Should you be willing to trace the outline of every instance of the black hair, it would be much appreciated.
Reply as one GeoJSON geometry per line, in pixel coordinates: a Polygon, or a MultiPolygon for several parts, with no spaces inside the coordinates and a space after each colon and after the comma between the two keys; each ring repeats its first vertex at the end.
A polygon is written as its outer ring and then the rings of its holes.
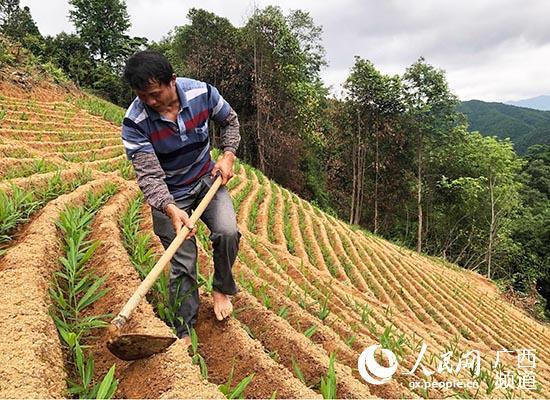
{"type": "Polygon", "coordinates": [[[160,84],[167,84],[171,81],[174,71],[169,61],[163,54],[153,51],[146,50],[134,54],[127,60],[124,71],[123,77],[134,90],[145,90],[151,82],[157,82],[160,84]]]}

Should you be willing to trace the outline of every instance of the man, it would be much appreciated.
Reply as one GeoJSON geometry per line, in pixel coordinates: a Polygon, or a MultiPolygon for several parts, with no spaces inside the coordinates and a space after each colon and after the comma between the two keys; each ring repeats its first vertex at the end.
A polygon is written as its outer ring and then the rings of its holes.
{"type": "Polygon", "coordinates": [[[239,124],[236,113],[213,86],[196,80],[176,77],[169,62],[162,54],[150,51],[135,53],[127,62],[123,76],[138,96],[127,109],[122,128],[122,137],[128,159],[132,162],[137,176],[137,180],[146,200],[152,209],[153,229],[166,249],[184,225],[191,230],[171,261],[170,284],[170,302],[177,307],[176,328],[178,337],[183,338],[189,343],[189,334],[197,319],[199,303],[196,265],[197,261],[196,228],[189,222],[189,215],[211,187],[217,173],[222,176],[222,184],[201,217],[211,231],[214,263],[213,292],[214,311],[218,320],[223,320],[233,312],[230,297],[238,291],[232,273],[232,267],[237,255],[240,237],[232,202],[225,185],[233,175],[232,170],[236,151],[240,141],[239,124]],[[209,117],[221,125],[221,146],[223,150],[223,157],[215,163],[211,160],[208,127],[209,117]]]}

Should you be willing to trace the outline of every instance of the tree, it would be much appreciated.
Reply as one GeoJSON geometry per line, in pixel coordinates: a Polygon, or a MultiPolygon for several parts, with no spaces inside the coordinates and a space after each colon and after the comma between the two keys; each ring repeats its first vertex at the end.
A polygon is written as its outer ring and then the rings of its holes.
{"type": "Polygon", "coordinates": [[[398,115],[402,112],[401,91],[401,82],[398,76],[390,77],[382,74],[377,70],[372,62],[356,57],[354,66],[344,85],[347,92],[346,99],[351,113],[355,114],[355,118],[349,118],[355,128],[351,131],[352,175],[352,192],[350,212],[350,223],[359,225],[363,211],[365,179],[369,149],[373,159],[372,165],[374,170],[373,219],[373,229],[376,234],[378,230],[379,220],[379,190],[381,158],[380,153],[380,141],[392,138],[397,130],[395,122],[398,115]]]}
{"type": "Polygon", "coordinates": [[[417,251],[422,252],[423,222],[423,193],[424,167],[431,147],[444,141],[445,135],[449,133],[457,123],[458,117],[456,110],[458,99],[448,88],[444,72],[433,67],[425,62],[422,57],[407,69],[403,77],[405,93],[405,99],[407,118],[407,128],[411,134],[415,135],[417,182],[417,209],[418,213],[417,236],[417,251]]]}
{"type": "Polygon", "coordinates": [[[505,271],[504,266],[509,264],[508,260],[517,245],[511,238],[512,224],[521,205],[519,173],[523,163],[514,151],[512,143],[508,140],[499,140],[495,137],[485,137],[477,132],[469,132],[463,127],[458,129],[457,136],[446,149],[447,156],[440,159],[440,168],[445,174],[439,183],[439,192],[440,217],[433,221],[438,228],[436,235],[449,238],[443,248],[445,256],[467,268],[476,269],[484,265],[486,276],[493,279],[495,264],[500,267],[497,277],[511,276],[511,271],[505,271]]]}
{"type": "Polygon", "coordinates": [[[121,0],[70,0],[70,5],[74,8],[70,10],[69,18],[74,24],[77,32],[88,48],[93,58],[114,68],[120,68],[124,60],[147,41],[143,38],[131,38],[124,33],[131,27],[125,2],[121,0]]]}
{"type": "Polygon", "coordinates": [[[245,44],[251,57],[252,71],[252,94],[254,114],[252,124],[253,138],[257,156],[254,164],[279,182],[298,192],[303,192],[303,181],[312,183],[317,179],[304,178],[304,173],[313,173],[315,167],[307,161],[316,158],[310,152],[317,154],[318,149],[323,147],[323,139],[320,132],[321,110],[321,99],[325,93],[318,74],[313,72],[315,68],[308,63],[315,57],[309,53],[308,41],[301,41],[297,32],[305,32],[315,30],[312,22],[305,13],[299,18],[292,18],[293,26],[278,7],[269,6],[261,10],[256,10],[243,29],[245,44]]]}
{"type": "Polygon", "coordinates": [[[31,15],[29,7],[20,8],[20,0],[3,0],[0,4],[0,32],[6,36],[18,42],[37,56],[42,54],[44,44],[44,40],[36,24],[31,15]]]}
{"type": "MultiPolygon", "coordinates": [[[[176,27],[171,34],[156,45],[151,47],[163,52],[171,62],[177,75],[187,76],[207,82],[217,87],[234,109],[238,110],[240,119],[247,119],[244,110],[251,109],[250,90],[250,84],[251,66],[243,54],[242,34],[226,19],[204,10],[192,8],[188,13],[189,24],[176,27]]],[[[218,143],[219,137],[213,125],[213,146],[218,143]]]]}
{"type": "MultiPolygon", "coordinates": [[[[525,162],[520,177],[522,184],[520,192],[523,207],[519,211],[513,223],[511,237],[514,242],[519,244],[508,261],[509,269],[512,273],[512,278],[515,288],[528,293],[533,289],[533,282],[546,283],[550,282],[550,237],[550,145],[535,145],[528,148],[524,158],[525,162]]],[[[550,298],[546,292],[548,312],[550,310],[550,298]]]]}
{"type": "MultiPolygon", "coordinates": [[[[324,140],[320,125],[322,120],[322,100],[326,94],[319,75],[319,70],[324,63],[324,51],[320,43],[320,27],[316,27],[308,13],[296,11],[285,16],[279,8],[270,6],[254,12],[243,28],[236,28],[226,19],[201,9],[191,9],[188,14],[189,24],[177,27],[165,38],[150,47],[164,53],[172,63],[177,73],[208,82],[216,86],[237,112],[240,120],[242,141],[239,150],[239,156],[254,165],[274,179],[306,197],[324,198],[324,172],[323,163],[318,161],[318,155],[323,153],[324,140]]],[[[216,131],[213,126],[212,139],[214,145],[217,140],[216,131]]]]}
{"type": "Polygon", "coordinates": [[[54,37],[49,36],[45,38],[45,55],[56,65],[64,71],[66,75],[74,81],[78,85],[84,85],[93,82],[92,75],[95,67],[95,63],[82,39],[78,35],[62,32],[54,37]]]}

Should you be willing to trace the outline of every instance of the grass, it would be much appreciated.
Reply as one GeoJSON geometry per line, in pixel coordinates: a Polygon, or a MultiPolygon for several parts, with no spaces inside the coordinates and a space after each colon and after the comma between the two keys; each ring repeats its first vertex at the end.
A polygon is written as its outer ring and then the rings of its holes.
{"type": "Polygon", "coordinates": [[[70,192],[87,181],[91,180],[91,171],[83,168],[72,182],[67,182],[62,179],[60,172],[57,172],[48,182],[45,188],[38,190],[26,190],[13,185],[9,194],[0,190],[0,246],[12,240],[16,229],[18,225],[27,221],[31,215],[49,201],[57,197],[62,194],[70,192]]]}
{"type": "Polygon", "coordinates": [[[302,237],[302,241],[308,258],[311,264],[316,265],[316,258],[313,250],[313,246],[309,238],[306,233],[305,215],[303,209],[297,204],[297,210],[299,221],[299,226],[301,233],[302,237]]]}
{"type": "Polygon", "coordinates": [[[288,317],[288,307],[284,306],[283,306],[278,310],[277,315],[280,317],[284,319],[287,319],[288,317]]]}
{"type": "Polygon", "coordinates": [[[264,199],[265,189],[262,185],[258,191],[257,195],[253,203],[249,214],[247,219],[248,229],[251,233],[256,233],[257,227],[257,219],[260,205],[264,199]]]}
{"type": "Polygon", "coordinates": [[[294,241],[292,237],[290,217],[290,200],[288,199],[289,193],[287,192],[283,192],[284,202],[283,223],[284,221],[284,234],[287,246],[287,250],[293,255],[295,255],[295,246],[294,241]]]}
{"type": "Polygon", "coordinates": [[[241,180],[240,176],[236,175],[227,183],[226,188],[230,191],[232,190],[240,184],[241,180]]]}
{"type": "Polygon", "coordinates": [[[234,363],[226,382],[218,387],[227,399],[240,399],[244,398],[244,392],[255,376],[255,372],[243,378],[236,386],[232,386],[232,382],[234,373],[234,363]]]}
{"type": "Polygon", "coordinates": [[[307,383],[303,374],[303,373],[300,368],[299,365],[296,360],[292,356],[291,361],[293,370],[295,375],[303,384],[307,386],[307,383]]]}
{"type": "Polygon", "coordinates": [[[134,180],[136,177],[135,171],[130,161],[126,159],[122,159],[114,163],[109,161],[106,161],[100,164],[99,169],[103,172],[108,172],[117,171],[123,179],[128,180],[134,180]]]}
{"type": "Polygon", "coordinates": [[[30,215],[35,212],[39,205],[32,191],[26,191],[13,185],[10,196],[1,190],[0,195],[0,243],[4,243],[10,241],[12,238],[12,234],[18,224],[27,220],[30,215]]]}
{"type": "Polygon", "coordinates": [[[237,194],[233,197],[233,206],[236,212],[238,212],[240,205],[245,198],[247,197],[250,192],[252,188],[252,181],[248,180],[244,188],[237,194]]]}
{"type": "Polygon", "coordinates": [[[87,96],[75,98],[68,98],[67,100],[77,106],[77,107],[85,109],[93,115],[99,116],[106,120],[111,122],[117,125],[121,125],[123,121],[125,113],[124,109],[90,94],[85,95],[87,96]]]}
{"type": "Polygon", "coordinates": [[[276,239],[274,230],[275,222],[275,207],[277,199],[277,195],[278,191],[274,182],[270,181],[271,193],[271,197],[269,206],[268,211],[268,239],[271,243],[275,243],[276,239]]]}
{"type": "Polygon", "coordinates": [[[34,156],[27,149],[20,147],[18,148],[10,147],[8,148],[0,149],[0,153],[3,157],[18,158],[31,158],[34,156]]]}
{"type": "Polygon", "coordinates": [[[310,338],[316,333],[317,329],[318,329],[316,325],[312,325],[304,331],[304,335],[308,338],[310,338]]]}
{"type": "Polygon", "coordinates": [[[92,162],[98,160],[103,160],[113,158],[120,156],[124,153],[124,148],[116,148],[111,150],[108,154],[101,155],[100,152],[101,149],[96,149],[88,150],[81,152],[72,153],[66,152],[61,155],[64,160],[75,163],[84,162],[92,162]]]}
{"type": "MultiPolygon", "coordinates": [[[[316,238],[320,238],[318,240],[319,247],[323,257],[326,266],[333,277],[338,277],[338,269],[336,265],[337,260],[334,260],[325,244],[321,239],[321,233],[318,224],[314,221],[312,221],[312,227],[316,238]]],[[[356,279],[351,273],[351,266],[344,263],[344,269],[348,277],[352,283],[355,283],[356,279]]]]}
{"type": "Polygon", "coordinates": [[[2,178],[7,180],[10,179],[26,177],[31,175],[45,173],[55,171],[59,169],[59,166],[53,162],[47,160],[41,159],[35,159],[29,164],[23,164],[13,168],[6,170],[2,178]]]}
{"type": "Polygon", "coordinates": [[[193,365],[198,365],[201,373],[201,375],[204,379],[208,379],[208,371],[206,363],[204,359],[200,353],[199,355],[198,348],[198,337],[194,328],[192,328],[190,333],[191,345],[190,350],[191,348],[191,356],[193,365]]]}
{"type": "Polygon", "coordinates": [[[321,378],[320,387],[320,391],[324,399],[336,399],[336,392],[337,384],[335,370],[334,366],[335,360],[335,356],[333,352],[330,355],[328,371],[326,376],[321,378]]]}
{"type": "Polygon", "coordinates": [[[380,335],[379,340],[380,345],[384,348],[391,350],[398,358],[399,361],[405,356],[406,352],[405,346],[406,342],[405,334],[401,334],[400,336],[396,337],[393,324],[385,327],[384,332],[380,335]]]}
{"type": "Polygon", "coordinates": [[[94,382],[94,360],[92,355],[84,354],[85,346],[81,345],[81,341],[91,336],[93,330],[107,326],[108,314],[98,315],[84,315],[85,310],[105,295],[108,290],[102,287],[107,276],[100,277],[86,271],[87,264],[99,246],[100,242],[85,240],[91,231],[91,223],[97,211],[117,190],[116,184],[108,184],[99,196],[90,191],[84,207],[69,206],[61,213],[56,225],[63,234],[65,255],[59,258],[61,269],[54,273],[49,291],[53,306],[51,314],[73,369],[69,370],[68,391],[70,395],[82,398],[112,398],[119,382],[114,378],[115,366],[114,364],[100,382],[94,382]]]}
{"type": "Polygon", "coordinates": [[[317,315],[321,321],[323,321],[327,318],[330,313],[330,309],[329,311],[328,306],[329,295],[327,294],[321,306],[321,308],[317,315]]]}

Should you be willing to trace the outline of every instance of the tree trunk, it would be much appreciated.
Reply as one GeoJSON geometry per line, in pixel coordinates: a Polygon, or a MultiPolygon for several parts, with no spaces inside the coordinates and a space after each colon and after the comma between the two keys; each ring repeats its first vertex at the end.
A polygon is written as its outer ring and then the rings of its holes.
{"type": "Polygon", "coordinates": [[[365,164],[366,164],[365,159],[365,145],[363,141],[362,137],[359,138],[360,146],[360,165],[358,187],[358,196],[357,203],[355,211],[356,211],[356,218],[355,223],[360,225],[362,214],[364,194],[364,186],[365,164]]]}
{"type": "Polygon", "coordinates": [[[495,231],[496,219],[495,210],[494,187],[494,179],[491,173],[489,180],[490,201],[491,207],[491,218],[489,234],[488,246],[486,258],[487,266],[487,278],[491,279],[492,254],[495,231]]]}
{"type": "Polygon", "coordinates": [[[421,253],[422,247],[422,223],[423,219],[422,200],[422,142],[423,142],[421,134],[419,138],[419,143],[417,147],[417,197],[418,219],[417,242],[417,252],[421,253]]]}
{"type": "Polygon", "coordinates": [[[376,234],[378,231],[378,193],[379,171],[379,138],[376,133],[375,144],[375,177],[374,200],[374,233],[376,234]]]}
{"type": "Polygon", "coordinates": [[[350,224],[358,224],[359,222],[361,191],[361,182],[362,160],[361,126],[360,115],[359,110],[357,110],[357,132],[353,142],[353,148],[354,148],[352,156],[353,170],[352,197],[350,213],[350,224]]]}
{"type": "Polygon", "coordinates": [[[351,152],[351,162],[353,166],[353,172],[352,170],[353,177],[351,187],[352,187],[351,192],[351,202],[349,214],[349,223],[352,224],[355,217],[355,192],[357,188],[357,158],[358,160],[357,153],[358,151],[354,137],[352,141],[351,152]]]}
{"type": "Polygon", "coordinates": [[[259,75],[260,73],[258,66],[257,45],[255,35],[254,44],[254,79],[255,85],[256,107],[256,138],[258,153],[258,166],[260,170],[264,173],[266,172],[265,167],[265,160],[263,138],[261,134],[260,125],[260,115],[261,111],[260,98],[260,92],[261,92],[259,75]]]}

